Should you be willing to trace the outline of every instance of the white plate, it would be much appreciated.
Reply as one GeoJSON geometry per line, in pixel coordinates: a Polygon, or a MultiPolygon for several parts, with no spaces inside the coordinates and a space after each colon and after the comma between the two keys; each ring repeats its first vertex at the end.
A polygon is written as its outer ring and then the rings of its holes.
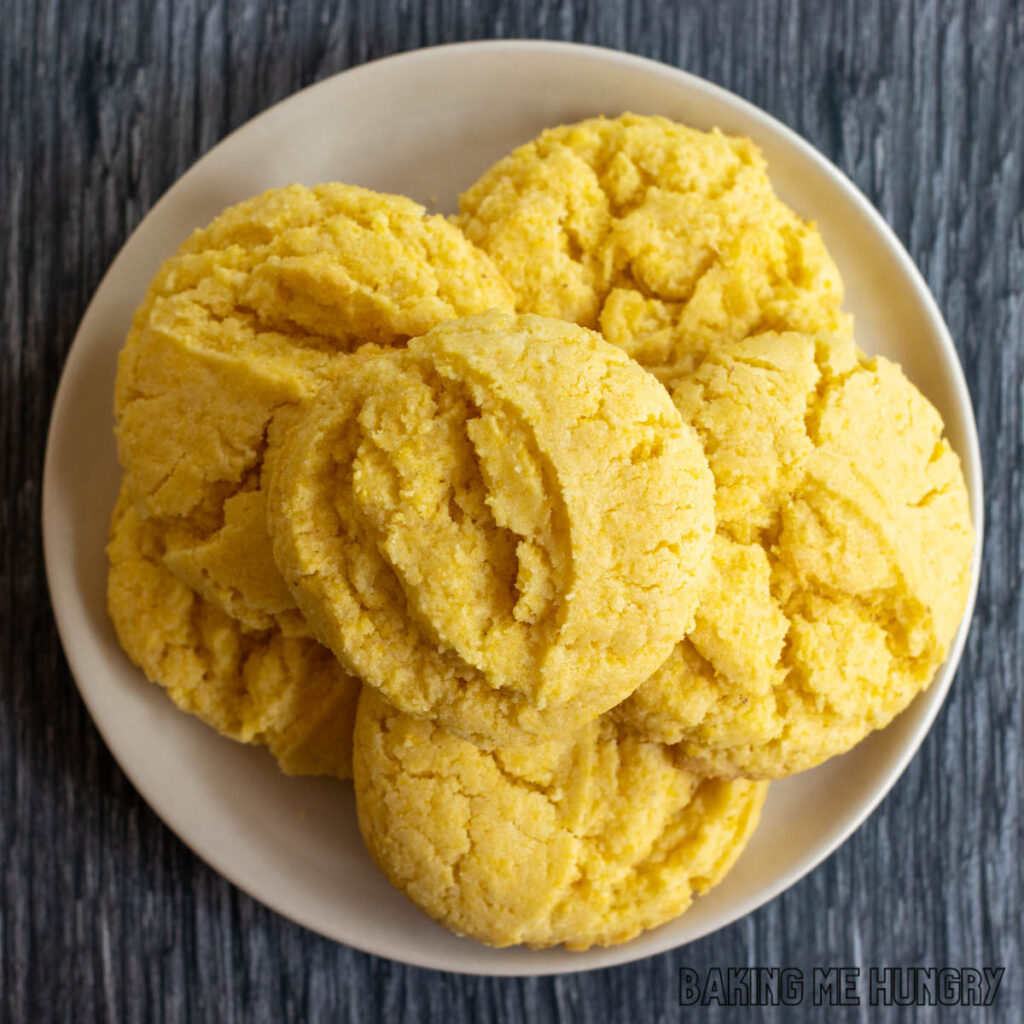
{"type": "Polygon", "coordinates": [[[512,975],[562,972],[624,963],[690,942],[748,913],[791,885],[828,855],[864,820],[900,775],[939,710],[963,647],[969,614],[935,683],[893,725],[827,765],[772,786],[758,831],[728,878],[677,920],[619,947],[591,952],[492,950],[450,934],[422,915],[379,875],[359,840],[350,785],[324,780],[286,779],[265,752],[228,742],[174,708],[158,687],[148,684],[120,651],[106,613],[104,544],[119,479],[111,415],[115,361],[134,310],[159,264],[189,233],[228,205],[272,186],[338,180],[401,193],[443,210],[454,210],[458,196],[490,163],[548,126],[600,113],[661,113],[695,126],[752,136],[765,151],[777,190],[799,213],[817,220],[845,281],[861,347],[896,358],[944,416],[951,442],[962,458],[978,533],[971,598],[973,608],[981,546],[982,496],[980,455],[969,397],[951,339],[928,289],[895,236],[851,183],[791,131],[747,103],[699,79],[648,60],[595,48],[543,42],[487,42],[428,49],[372,63],[321,82],[263,113],[217,146],[175,184],[139,226],[113,263],[83,318],[63,373],[51,422],[44,478],[43,521],[47,573],[59,631],[82,696],[115,758],[154,810],[199,856],[252,896],[313,930],[363,950],[417,965],[463,972],[512,975]]]}

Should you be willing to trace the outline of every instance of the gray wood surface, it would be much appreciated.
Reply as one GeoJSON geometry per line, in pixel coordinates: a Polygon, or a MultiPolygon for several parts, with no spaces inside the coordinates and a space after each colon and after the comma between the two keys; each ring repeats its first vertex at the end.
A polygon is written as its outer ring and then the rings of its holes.
{"type": "MultiPolygon", "coordinates": [[[[0,4],[0,874],[0,1021],[105,1020],[671,1021],[693,1017],[677,1005],[679,966],[1006,966],[993,1020],[1021,1020],[1024,991],[1022,844],[1024,624],[1021,518],[1024,460],[1024,6],[1010,0],[834,3],[569,0],[367,0],[268,2],[3,0],[0,4]],[[932,288],[956,339],[976,407],[985,461],[988,539],[978,611],[952,695],[903,779],[870,820],[817,871],[759,912],[689,947],[622,968],[552,979],[480,980],[407,968],[335,945],[273,914],[210,871],[158,821],[117,768],[83,707],[60,651],[44,584],[39,522],[40,478],[48,414],[63,360],[87,301],[122,242],[160,195],[202,152],[251,116],[300,87],[366,60],[425,45],[490,35],[574,39],[642,53],[695,72],[740,93],[796,129],[854,179],[904,241],[932,288]]],[[[808,1002],[803,1008],[759,1011],[759,1020],[801,1020],[818,1014],[808,1002]]],[[[919,1019],[968,1019],[970,1012],[918,1011],[919,1019]]],[[[882,1013],[863,1007],[847,1017],[875,1021],[882,1013]]],[[[734,1019],[733,1011],[711,1008],[705,1020],[734,1019]]]]}

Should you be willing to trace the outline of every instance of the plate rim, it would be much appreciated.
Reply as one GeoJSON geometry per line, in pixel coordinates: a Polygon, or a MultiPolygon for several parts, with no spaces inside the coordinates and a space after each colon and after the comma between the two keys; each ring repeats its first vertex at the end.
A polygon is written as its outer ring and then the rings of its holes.
{"type": "Polygon", "coordinates": [[[517,977],[579,973],[621,965],[676,950],[725,928],[776,898],[829,858],[873,813],[903,775],[945,703],[964,650],[973,619],[981,573],[985,520],[983,468],[973,403],[953,339],[927,282],[892,228],[848,176],[794,130],[769,113],[734,92],[673,65],[618,49],[564,41],[525,39],[488,39],[448,43],[390,54],[341,70],[282,98],[233,129],[193,163],[160,196],[121,245],[86,306],[67,353],[53,401],[46,440],[41,497],[42,538],[47,586],[61,644],[79,694],[111,755],[146,804],[188,849],[228,882],[277,914],[337,943],[399,963],[456,974],[498,977],[517,977]],[[55,441],[67,416],[71,382],[78,364],[85,358],[85,347],[79,344],[83,328],[132,241],[175,195],[181,185],[236,137],[278,109],[318,90],[329,91],[340,78],[377,74],[388,63],[442,60],[453,51],[525,51],[584,55],[654,74],[725,103],[770,130],[837,184],[885,242],[907,276],[952,369],[953,396],[965,412],[965,450],[958,452],[968,491],[975,534],[969,594],[963,617],[946,659],[929,689],[929,705],[879,786],[833,836],[812,853],[800,856],[789,870],[736,906],[702,936],[630,954],[638,940],[596,951],[604,962],[546,968],[541,962],[533,969],[492,970],[443,964],[428,954],[417,960],[395,955],[382,942],[355,937],[337,938],[292,912],[273,894],[258,893],[238,879],[206,838],[192,836],[161,797],[139,782],[133,767],[119,756],[117,744],[97,712],[87,686],[83,686],[68,623],[71,605],[57,584],[61,568],[53,555],[59,513],[55,507],[56,472],[55,441]]]}

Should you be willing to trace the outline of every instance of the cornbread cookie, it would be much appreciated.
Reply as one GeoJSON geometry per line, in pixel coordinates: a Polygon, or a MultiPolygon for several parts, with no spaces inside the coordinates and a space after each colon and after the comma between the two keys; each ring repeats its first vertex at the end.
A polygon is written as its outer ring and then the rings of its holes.
{"type": "Polygon", "coordinates": [[[286,637],[274,628],[254,634],[183,584],[165,567],[160,533],[152,520],[143,520],[123,489],[113,516],[109,548],[108,605],[122,647],[150,680],[164,687],[176,705],[234,740],[267,746],[286,774],[320,774],[351,778],[352,734],[359,684],[341,668],[330,652],[312,640],[286,637]]]}
{"type": "Polygon", "coordinates": [[[507,744],[593,718],[626,697],[666,656],[690,624],[713,530],[712,481],[699,445],[656,380],[594,333],[560,321],[495,313],[443,324],[403,350],[368,359],[311,403],[277,448],[273,431],[269,499],[275,558],[316,635],[357,674],[405,712],[431,716],[480,745],[507,744]]]}
{"type": "Polygon", "coordinates": [[[966,489],[957,457],[943,438],[940,416],[892,362],[859,354],[851,342],[771,334],[715,347],[696,371],[675,383],[673,400],[701,437],[716,481],[717,531],[709,576],[691,634],[615,714],[652,739],[677,745],[694,771],[717,776],[780,777],[812,766],[853,746],[872,729],[883,727],[928,685],[947,652],[967,600],[973,541],[966,489]]]}
{"type": "Polygon", "coordinates": [[[599,118],[550,129],[497,163],[462,196],[458,223],[471,240],[490,254],[516,293],[518,310],[558,317],[599,329],[612,342],[653,370],[692,366],[712,339],[737,340],[765,330],[850,333],[850,320],[840,311],[843,284],[815,226],[798,218],[773,192],[762,155],[752,141],[688,128],[663,118],[626,114],[613,120],[599,118]]]}
{"type": "Polygon", "coordinates": [[[207,227],[194,233],[159,272],[136,316],[120,357],[115,400],[119,453],[129,487],[142,515],[158,519],[164,529],[167,566],[186,583],[253,630],[276,625],[293,634],[305,628],[269,554],[259,476],[269,423],[275,412],[306,400],[324,384],[347,374],[352,351],[365,344],[399,345],[448,318],[513,305],[509,291],[490,261],[441,216],[426,217],[424,209],[409,199],[333,184],[273,190],[226,210],[207,227]]]}
{"type": "Polygon", "coordinates": [[[523,749],[485,752],[432,723],[398,712],[367,686],[360,698],[355,732],[354,775],[358,821],[368,849],[386,876],[426,913],[454,931],[496,947],[524,943],[538,948],[563,943],[572,950],[621,943],[684,912],[697,894],[717,883],[734,863],[756,825],[767,786],[764,782],[704,780],[681,768],[673,751],[617,726],[607,715],[584,726],[578,734],[523,749]]]}

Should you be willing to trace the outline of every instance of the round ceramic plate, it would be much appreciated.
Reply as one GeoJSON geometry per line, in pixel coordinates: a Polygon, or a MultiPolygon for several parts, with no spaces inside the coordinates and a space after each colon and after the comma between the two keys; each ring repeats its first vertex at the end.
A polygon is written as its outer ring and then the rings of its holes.
{"type": "Polygon", "coordinates": [[[586,952],[494,950],[452,935],[422,915],[375,868],[360,841],[349,783],[285,778],[267,753],[232,743],[175,709],[159,687],[149,684],[119,649],[105,609],[105,541],[119,481],[111,411],[116,358],[135,308],[160,263],[193,230],[228,205],[273,186],[337,180],[408,195],[438,210],[454,211],[458,196],[489,164],[546,127],[596,114],[659,113],[697,127],[751,136],[763,148],[777,192],[800,213],[817,221],[843,276],[861,347],[896,359],[941,412],[965,470],[978,535],[971,600],[973,606],[981,541],[982,493],[977,437],[968,393],[950,337],[923,281],[894,235],[849,181],[787,128],[724,90],[668,67],[621,53],[573,45],[536,42],[489,42],[423,50],[369,64],[311,87],[257,117],[213,149],[171,188],[122,248],[86,312],[63,372],[51,423],[44,478],[43,519],[47,571],[58,627],[81,694],[113,755],[154,810],[197,854],[242,889],[281,913],[331,938],[382,956],[434,968],[488,974],[539,974],[595,968],[645,957],[690,942],[748,913],[797,881],[847,838],[886,794],[914,753],[945,697],[963,646],[969,614],[936,681],[891,725],[843,757],[771,787],[759,829],[729,877],[680,918],[619,947],[586,952]]]}

